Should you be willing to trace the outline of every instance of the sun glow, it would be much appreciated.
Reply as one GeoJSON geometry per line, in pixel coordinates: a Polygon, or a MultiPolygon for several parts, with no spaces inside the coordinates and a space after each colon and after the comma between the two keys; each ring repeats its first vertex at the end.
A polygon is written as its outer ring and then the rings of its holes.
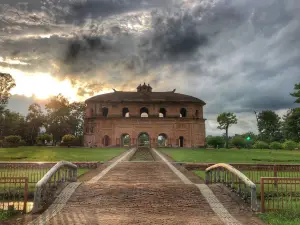
{"type": "MultiPolygon", "coordinates": [[[[87,95],[81,96],[78,95],[78,90],[86,85],[78,81],[70,81],[70,79],[59,80],[47,73],[37,73],[31,74],[20,71],[20,70],[4,68],[0,68],[2,72],[11,74],[15,80],[16,85],[11,91],[11,95],[22,95],[28,97],[34,97],[41,100],[46,99],[52,96],[57,96],[55,95],[61,94],[65,97],[71,102],[78,101],[83,101],[87,99],[85,98],[92,97],[87,95]]],[[[111,89],[105,88],[94,94],[101,94],[111,92],[111,89]]]]}

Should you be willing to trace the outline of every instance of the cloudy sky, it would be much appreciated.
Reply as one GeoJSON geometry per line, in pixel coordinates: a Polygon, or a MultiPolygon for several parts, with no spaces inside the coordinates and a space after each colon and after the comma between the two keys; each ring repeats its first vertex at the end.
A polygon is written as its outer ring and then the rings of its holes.
{"type": "Polygon", "coordinates": [[[84,99],[95,94],[108,92],[113,88],[120,90],[134,90],[139,83],[150,83],[155,91],[172,90],[176,88],[177,92],[192,95],[206,101],[205,115],[208,134],[223,134],[217,128],[216,115],[228,110],[237,114],[239,123],[231,128],[230,134],[252,131],[256,132],[256,121],[253,112],[268,109],[275,110],[282,116],[288,108],[295,107],[293,97],[289,96],[295,83],[300,82],[300,0],[140,0],[26,0],[1,0],[0,9],[0,71],[12,74],[18,84],[12,91],[13,95],[8,107],[13,110],[25,114],[29,104],[36,101],[44,103],[49,96],[61,93],[72,101],[84,99]]]}

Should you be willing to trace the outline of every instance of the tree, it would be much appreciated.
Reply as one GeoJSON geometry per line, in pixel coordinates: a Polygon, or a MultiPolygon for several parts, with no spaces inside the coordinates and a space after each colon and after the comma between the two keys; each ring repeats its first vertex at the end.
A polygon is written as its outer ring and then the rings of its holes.
{"type": "Polygon", "coordinates": [[[285,139],[292,140],[298,142],[300,142],[300,108],[296,108],[288,110],[287,114],[283,117],[283,126],[282,128],[285,139]]]}
{"type": "Polygon", "coordinates": [[[4,109],[4,107],[7,103],[10,96],[10,90],[16,85],[14,80],[10,74],[2,73],[0,71],[0,108],[4,109]]]}
{"type": "Polygon", "coordinates": [[[232,145],[236,146],[234,147],[242,148],[246,146],[246,141],[243,137],[239,136],[234,136],[236,137],[233,137],[231,141],[232,145]]]}
{"type": "Polygon", "coordinates": [[[275,141],[281,141],[283,140],[283,136],[281,130],[281,123],[280,118],[274,111],[268,110],[267,110],[260,112],[258,115],[258,123],[259,139],[268,143],[275,141]]]}
{"type": "Polygon", "coordinates": [[[1,130],[1,137],[5,136],[14,135],[18,135],[22,137],[24,137],[26,133],[26,123],[24,117],[18,113],[12,112],[10,110],[6,109],[3,112],[1,118],[0,116],[0,120],[2,125],[0,132],[1,130]]]}
{"type": "Polygon", "coordinates": [[[0,139],[4,136],[4,132],[6,124],[5,125],[6,119],[5,118],[6,114],[10,111],[6,110],[5,111],[5,107],[8,102],[8,100],[10,96],[10,91],[14,86],[15,88],[15,82],[11,75],[10,74],[2,73],[0,71],[0,139]]]}
{"type": "Polygon", "coordinates": [[[29,138],[28,142],[32,144],[32,146],[35,142],[40,131],[40,128],[44,125],[45,119],[44,115],[41,108],[39,104],[35,103],[34,103],[29,106],[28,111],[29,111],[26,118],[27,126],[27,134],[29,138]]]}
{"type": "Polygon", "coordinates": [[[295,92],[290,94],[291,96],[296,97],[295,103],[300,103],[300,83],[296,84],[295,84],[294,88],[295,92]]]}
{"type": "Polygon", "coordinates": [[[69,119],[69,123],[71,131],[75,136],[79,136],[83,135],[84,120],[85,108],[85,103],[83,102],[74,102],[69,105],[69,112],[70,114],[69,119]]]}
{"type": "Polygon", "coordinates": [[[228,130],[231,125],[236,124],[237,124],[237,119],[235,114],[229,112],[225,112],[221,114],[217,117],[217,121],[219,124],[218,129],[225,130],[226,136],[226,148],[228,148],[228,130]]]}
{"type": "Polygon", "coordinates": [[[52,97],[46,105],[47,115],[46,127],[47,133],[53,134],[53,138],[54,144],[61,140],[64,134],[71,134],[76,136],[80,140],[83,134],[84,116],[85,104],[81,102],[75,102],[70,104],[68,100],[60,94],[58,96],[52,97]]]}
{"type": "Polygon", "coordinates": [[[63,135],[70,132],[69,116],[70,114],[69,103],[67,99],[63,96],[60,94],[57,96],[52,97],[46,105],[46,109],[47,113],[46,118],[47,116],[46,127],[47,133],[53,134],[53,138],[54,144],[62,139],[63,135]]]}
{"type": "Polygon", "coordinates": [[[225,142],[223,137],[219,136],[208,136],[206,141],[209,146],[213,146],[215,148],[219,147],[223,147],[225,142]]]}

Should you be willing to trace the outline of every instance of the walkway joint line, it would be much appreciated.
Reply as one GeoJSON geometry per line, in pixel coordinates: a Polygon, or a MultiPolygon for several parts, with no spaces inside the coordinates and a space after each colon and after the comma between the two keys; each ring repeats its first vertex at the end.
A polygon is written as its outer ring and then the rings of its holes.
{"type": "MultiPolygon", "coordinates": [[[[205,198],[211,208],[221,220],[225,225],[242,225],[239,221],[234,218],[227,210],[217,198],[211,190],[206,184],[194,184],[197,186],[201,193],[205,198]]],[[[193,184],[187,177],[176,168],[160,153],[155,149],[153,147],[153,150],[169,167],[184,183],[185,184],[193,184]]]]}
{"type": "Polygon", "coordinates": [[[135,148],[133,148],[130,150],[123,156],[114,162],[106,168],[99,173],[99,174],[95,176],[87,182],[85,183],[91,184],[95,183],[105,175],[120,162],[123,160],[130,154],[134,151],[135,151],[135,148]]]}
{"type": "Polygon", "coordinates": [[[175,174],[181,179],[184,184],[193,184],[188,178],[172,165],[166,158],[155,149],[153,147],[153,151],[162,159],[175,174]]]}
{"type": "Polygon", "coordinates": [[[55,200],[45,212],[44,212],[35,219],[29,223],[27,224],[30,225],[41,225],[45,224],[52,218],[60,212],[61,210],[65,205],[71,196],[77,188],[81,183],[82,182],[72,182],[66,186],[55,200]]]}

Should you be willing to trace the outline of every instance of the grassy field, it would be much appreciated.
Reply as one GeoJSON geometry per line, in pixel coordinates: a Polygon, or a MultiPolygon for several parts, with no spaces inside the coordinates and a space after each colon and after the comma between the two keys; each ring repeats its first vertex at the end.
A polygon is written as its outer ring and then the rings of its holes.
{"type": "Polygon", "coordinates": [[[123,148],[109,148],[105,149],[97,148],[75,148],[53,147],[46,147],[33,146],[29,147],[7,148],[0,148],[0,161],[40,161],[38,162],[45,161],[58,161],[62,160],[71,161],[106,161],[120,154],[126,150],[123,148]]]}
{"type": "Polygon", "coordinates": [[[260,164],[264,163],[269,164],[296,164],[300,163],[300,151],[282,150],[276,150],[262,149],[264,150],[253,149],[247,150],[249,149],[185,149],[181,148],[177,149],[167,148],[163,148],[159,150],[168,155],[178,162],[188,162],[211,163],[251,163],[260,164]]]}
{"type": "Polygon", "coordinates": [[[290,211],[275,212],[260,214],[259,216],[262,220],[268,224],[273,225],[299,225],[300,223],[300,211],[294,211],[288,210],[290,211]]]}

